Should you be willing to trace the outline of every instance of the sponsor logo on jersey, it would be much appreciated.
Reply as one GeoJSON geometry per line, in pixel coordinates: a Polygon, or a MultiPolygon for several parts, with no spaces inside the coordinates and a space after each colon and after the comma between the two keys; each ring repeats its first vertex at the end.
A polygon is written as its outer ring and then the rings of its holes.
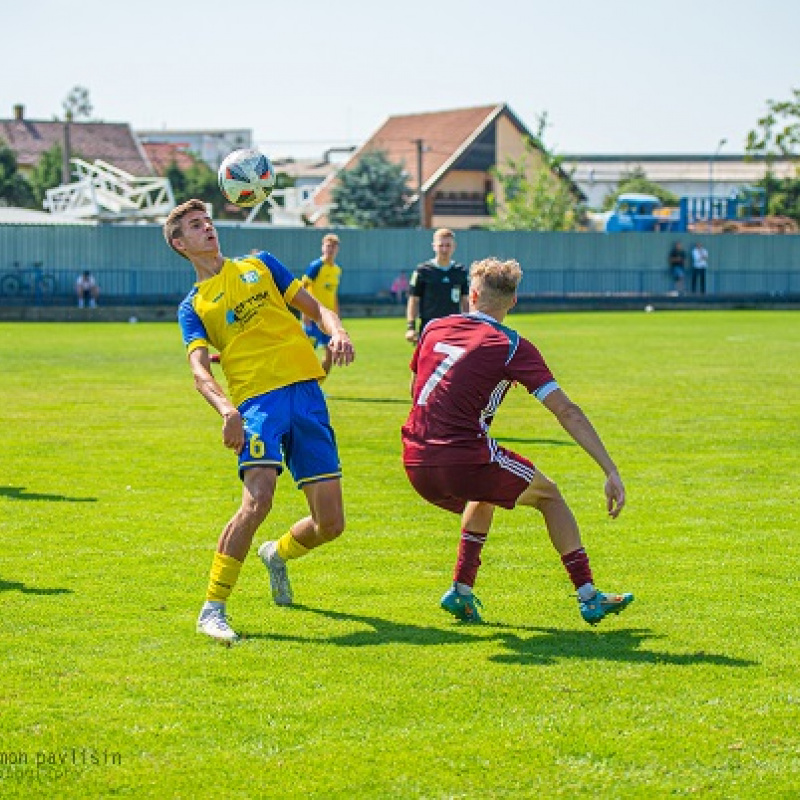
{"type": "Polygon", "coordinates": [[[248,270],[250,271],[244,272],[240,275],[241,280],[245,283],[254,284],[259,282],[259,275],[257,270],[248,270]]]}

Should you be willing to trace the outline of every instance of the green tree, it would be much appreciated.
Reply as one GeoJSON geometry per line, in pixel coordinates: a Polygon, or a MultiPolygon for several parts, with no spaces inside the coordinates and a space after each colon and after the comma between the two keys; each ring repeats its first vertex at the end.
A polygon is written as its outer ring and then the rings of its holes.
{"type": "Polygon", "coordinates": [[[792,89],[792,99],[784,101],[767,100],[767,112],[758,120],[755,128],[748,133],[746,144],[746,152],[749,157],[760,156],[766,159],[767,167],[766,176],[757,184],[765,189],[767,198],[767,213],[771,215],[781,215],[790,217],[800,223],[800,182],[796,167],[794,177],[777,178],[774,173],[773,164],[776,158],[800,159],[800,89],[792,89]]]}
{"type": "MultiPolygon", "coordinates": [[[[250,208],[242,208],[228,202],[219,190],[217,174],[202,160],[190,152],[189,155],[193,164],[183,171],[173,159],[165,171],[164,176],[169,179],[177,204],[196,197],[212,204],[215,219],[245,219],[250,212],[250,208]]],[[[275,190],[294,186],[294,179],[284,173],[276,173],[275,190]]],[[[270,203],[265,203],[259,212],[259,217],[270,219],[270,203]]],[[[275,201],[282,204],[280,199],[275,201]]]]}
{"type": "Polygon", "coordinates": [[[18,170],[18,163],[15,153],[0,138],[0,205],[33,208],[35,204],[32,190],[25,178],[18,170]]]}
{"type": "Polygon", "coordinates": [[[539,116],[537,134],[525,139],[525,152],[518,158],[508,157],[504,168],[495,167],[491,171],[499,186],[498,196],[490,195],[489,202],[494,214],[494,221],[486,227],[492,230],[516,230],[565,231],[577,229],[583,223],[584,211],[572,185],[571,178],[563,169],[563,159],[545,146],[544,135],[547,125],[547,115],[539,116]]]}
{"type": "Polygon", "coordinates": [[[61,185],[63,157],[62,146],[57,143],[43,153],[31,173],[29,180],[36,206],[41,209],[47,190],[61,185]]]}
{"type": "Polygon", "coordinates": [[[71,121],[83,118],[86,119],[90,118],[93,111],[93,107],[90,98],[88,89],[81,86],[76,86],[71,89],[69,93],[62,103],[66,120],[71,121]]]}
{"type": "Polygon", "coordinates": [[[169,179],[171,184],[176,203],[180,204],[192,198],[198,198],[211,203],[215,217],[223,218],[227,216],[226,212],[227,202],[220,192],[215,172],[202,160],[190,154],[192,165],[183,171],[173,160],[165,171],[165,177],[169,179]]]}
{"type": "Polygon", "coordinates": [[[352,169],[340,172],[332,194],[333,207],[329,216],[333,224],[371,229],[376,228],[403,228],[412,227],[417,223],[419,216],[416,205],[411,202],[412,192],[408,186],[408,176],[402,165],[391,162],[384,151],[376,150],[364,154],[352,169]]]}
{"type": "Polygon", "coordinates": [[[660,185],[648,179],[644,170],[639,166],[628,172],[622,174],[615,188],[605,196],[602,206],[603,210],[609,210],[613,207],[619,195],[630,193],[650,194],[659,198],[665,206],[674,206],[679,203],[679,199],[676,195],[660,185]]]}
{"type": "Polygon", "coordinates": [[[746,152],[750,155],[764,155],[769,163],[777,157],[790,158],[797,158],[800,147],[800,89],[792,89],[793,98],[787,101],[767,100],[767,113],[759,119],[755,128],[748,133],[746,144],[746,152]]]}
{"type": "Polygon", "coordinates": [[[757,184],[764,189],[766,194],[766,214],[790,217],[800,224],[800,179],[794,177],[778,178],[771,171],[757,184]]]}

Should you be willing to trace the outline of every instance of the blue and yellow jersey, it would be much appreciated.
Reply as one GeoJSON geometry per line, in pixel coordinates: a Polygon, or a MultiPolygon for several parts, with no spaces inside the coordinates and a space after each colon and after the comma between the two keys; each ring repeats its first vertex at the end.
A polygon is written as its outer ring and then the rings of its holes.
{"type": "Polygon", "coordinates": [[[251,398],[290,384],[323,377],[324,373],[299,321],[287,306],[301,286],[284,265],[267,251],[236,260],[226,260],[219,274],[195,285],[179,307],[178,317],[188,354],[198,347],[212,346],[218,350],[232,400],[236,406],[251,398]]]}
{"type": "Polygon", "coordinates": [[[337,295],[341,273],[341,269],[336,263],[324,262],[320,257],[310,264],[302,279],[302,285],[320,304],[333,311],[337,312],[337,295]]]}

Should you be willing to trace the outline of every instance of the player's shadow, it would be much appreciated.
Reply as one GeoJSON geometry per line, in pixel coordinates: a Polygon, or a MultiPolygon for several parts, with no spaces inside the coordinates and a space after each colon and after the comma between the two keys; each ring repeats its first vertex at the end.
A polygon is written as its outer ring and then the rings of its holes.
{"type": "Polygon", "coordinates": [[[506,651],[490,656],[489,660],[499,664],[536,665],[555,664],[564,659],[586,659],[632,663],[686,666],[704,664],[741,668],[756,666],[757,662],[708,652],[672,653],[641,648],[644,641],[663,637],[645,629],[579,630],[505,625],[501,623],[491,623],[475,626],[455,623],[446,627],[424,626],[396,622],[378,617],[354,614],[294,604],[290,610],[314,614],[336,621],[361,624],[367,628],[327,637],[323,635],[317,637],[278,633],[260,634],[245,634],[246,638],[308,643],[323,643],[346,647],[358,647],[403,644],[421,646],[464,643],[474,641],[496,641],[506,651]],[[526,633],[534,635],[520,635],[519,630],[526,633]]]}
{"type": "Polygon", "coordinates": [[[54,595],[71,594],[73,590],[62,588],[46,588],[30,586],[18,581],[12,581],[6,580],[0,577],[0,592],[4,592],[17,591],[23,594],[40,595],[45,596],[54,595]]]}
{"type": "Polygon", "coordinates": [[[14,500],[29,501],[71,502],[77,503],[90,502],[97,502],[97,497],[75,497],[58,494],[49,494],[34,492],[28,492],[25,487],[19,487],[9,486],[7,487],[0,487],[0,496],[14,500]]]}
{"type": "Polygon", "coordinates": [[[448,628],[416,625],[396,622],[378,617],[346,613],[294,603],[289,611],[299,611],[318,615],[338,622],[357,623],[368,628],[331,636],[321,635],[317,637],[277,633],[257,634],[245,633],[246,639],[263,639],[307,643],[321,643],[347,647],[377,646],[391,644],[406,644],[419,646],[463,643],[473,640],[472,632],[478,633],[476,628],[463,625],[453,625],[448,628]]]}
{"type": "Polygon", "coordinates": [[[328,400],[334,400],[347,402],[364,403],[389,404],[402,404],[410,407],[411,403],[410,396],[406,398],[378,398],[360,397],[333,395],[328,395],[328,400]]]}
{"type": "Polygon", "coordinates": [[[498,436],[494,438],[500,443],[519,443],[541,445],[563,446],[574,447],[578,445],[573,441],[567,440],[536,438],[512,437],[509,436],[498,436]]]}
{"type": "Polygon", "coordinates": [[[551,664],[563,659],[575,659],[613,661],[637,664],[658,664],[682,666],[692,666],[700,664],[742,668],[757,666],[758,662],[705,651],[678,653],[653,650],[641,646],[648,640],[664,638],[662,634],[656,634],[646,629],[635,629],[575,630],[540,627],[520,628],[516,629],[534,632],[533,636],[522,636],[501,625],[490,626],[507,629],[497,634],[497,639],[507,651],[490,657],[492,662],[510,664],[551,664]]]}

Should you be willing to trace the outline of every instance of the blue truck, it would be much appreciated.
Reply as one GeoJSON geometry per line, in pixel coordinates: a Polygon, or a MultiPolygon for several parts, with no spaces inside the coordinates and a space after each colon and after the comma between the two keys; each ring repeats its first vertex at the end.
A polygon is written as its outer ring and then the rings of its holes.
{"type": "Polygon", "coordinates": [[[677,208],[666,207],[655,195],[630,193],[620,195],[612,211],[605,220],[605,232],[642,231],[760,233],[784,233],[797,232],[797,225],[788,218],[766,216],[766,195],[762,188],[747,187],[742,189],[734,196],[726,198],[692,197],[682,197],[677,208]]]}

